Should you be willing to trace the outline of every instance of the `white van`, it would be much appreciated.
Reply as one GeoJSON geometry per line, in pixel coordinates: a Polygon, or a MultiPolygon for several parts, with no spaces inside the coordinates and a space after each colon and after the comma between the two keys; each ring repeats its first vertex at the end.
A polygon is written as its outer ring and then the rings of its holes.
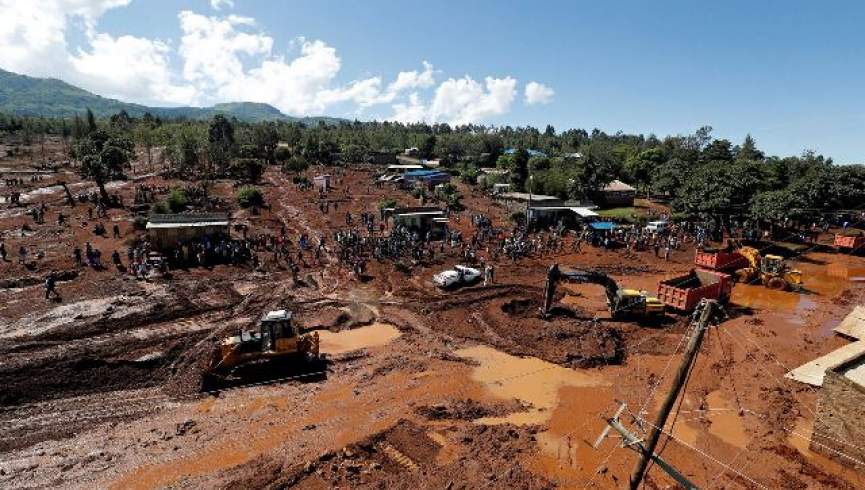
{"type": "Polygon", "coordinates": [[[668,229],[669,225],[667,221],[651,221],[645,227],[646,231],[658,233],[665,233],[668,229]]]}

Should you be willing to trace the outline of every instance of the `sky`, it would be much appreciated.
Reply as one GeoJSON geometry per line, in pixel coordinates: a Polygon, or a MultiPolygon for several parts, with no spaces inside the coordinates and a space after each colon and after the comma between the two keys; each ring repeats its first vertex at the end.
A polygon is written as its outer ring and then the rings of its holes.
{"type": "Polygon", "coordinates": [[[151,105],[206,105],[230,101],[266,102],[291,115],[325,115],[359,119],[463,123],[587,129],[655,135],[688,134],[705,125],[714,127],[713,136],[739,143],[749,132],[766,153],[780,155],[801,154],[806,148],[834,158],[837,163],[865,163],[865,34],[865,2],[850,0],[819,2],[799,0],[641,1],[381,0],[0,0],[0,68],[23,74],[58,78],[104,96],[151,105]]]}

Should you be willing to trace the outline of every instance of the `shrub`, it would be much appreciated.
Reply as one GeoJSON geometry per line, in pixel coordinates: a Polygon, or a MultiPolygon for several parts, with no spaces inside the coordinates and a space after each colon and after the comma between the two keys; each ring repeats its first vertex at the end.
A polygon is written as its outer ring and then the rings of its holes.
{"type": "Polygon", "coordinates": [[[240,189],[237,195],[237,200],[239,205],[244,208],[264,206],[264,198],[259,189],[252,187],[245,187],[240,189]]]}
{"type": "Polygon", "coordinates": [[[170,209],[172,213],[178,213],[186,209],[188,203],[188,199],[184,190],[180,189],[172,189],[169,194],[167,198],[167,204],[170,209]]]}
{"type": "Polygon", "coordinates": [[[137,230],[142,230],[146,229],[146,224],[147,226],[148,219],[143,216],[136,216],[133,221],[133,228],[137,230]]]}
{"type": "Polygon", "coordinates": [[[395,199],[391,198],[385,198],[380,201],[379,206],[380,209],[393,208],[395,208],[397,203],[395,199]]]}
{"type": "Polygon", "coordinates": [[[165,202],[159,202],[154,205],[152,209],[153,213],[158,214],[167,214],[171,211],[170,210],[168,206],[165,202]]]}
{"type": "Polygon", "coordinates": [[[521,211],[516,211],[518,212],[515,212],[510,215],[510,219],[513,223],[518,224],[524,224],[526,220],[526,216],[525,213],[521,211]]]}
{"type": "Polygon", "coordinates": [[[299,155],[295,155],[290,158],[282,167],[284,172],[292,172],[297,173],[305,171],[309,167],[309,163],[307,161],[304,157],[299,155]]]}
{"type": "Polygon", "coordinates": [[[276,148],[274,154],[274,158],[279,162],[283,163],[289,160],[291,156],[291,151],[286,146],[280,146],[276,148]]]}

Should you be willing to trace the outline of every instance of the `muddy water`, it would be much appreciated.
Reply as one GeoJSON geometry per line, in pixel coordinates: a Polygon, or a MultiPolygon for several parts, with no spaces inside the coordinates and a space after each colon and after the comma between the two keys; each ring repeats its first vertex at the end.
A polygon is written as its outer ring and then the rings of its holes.
{"type": "Polygon", "coordinates": [[[477,361],[480,365],[473,369],[471,376],[474,380],[485,384],[490,392],[495,396],[502,399],[517,399],[530,406],[528,410],[511,414],[503,417],[490,417],[478,419],[477,423],[488,424],[512,423],[517,425],[540,424],[545,423],[550,417],[553,409],[560,403],[560,390],[564,387],[583,387],[610,386],[600,374],[569,369],[532,357],[521,357],[513,356],[486,346],[476,346],[456,351],[456,355],[477,361]]]}
{"type": "Polygon", "coordinates": [[[706,415],[711,422],[708,432],[723,441],[731,445],[744,449],[750,440],[750,438],[745,429],[743,417],[741,417],[735,404],[723,391],[713,391],[707,397],[706,401],[709,407],[709,409],[706,415]]]}
{"type": "Polygon", "coordinates": [[[731,298],[731,304],[762,310],[776,311],[784,314],[788,323],[794,326],[805,326],[811,313],[818,308],[818,297],[834,297],[851,287],[856,287],[852,283],[858,280],[861,276],[865,276],[865,269],[851,267],[838,263],[830,263],[825,265],[806,263],[798,263],[793,265],[803,273],[804,291],[800,292],[771,290],[759,284],[738,284],[734,287],[731,298]]]}
{"type": "Polygon", "coordinates": [[[400,331],[392,325],[384,323],[374,323],[370,325],[354,329],[341,331],[336,333],[328,331],[319,331],[320,341],[320,351],[327,354],[340,354],[357,350],[385,345],[397,338],[401,335],[400,331]]]}

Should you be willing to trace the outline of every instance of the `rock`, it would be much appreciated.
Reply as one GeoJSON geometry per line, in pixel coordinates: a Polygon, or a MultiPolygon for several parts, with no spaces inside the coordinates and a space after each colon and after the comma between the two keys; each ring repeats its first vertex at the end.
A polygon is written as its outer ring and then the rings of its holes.
{"type": "Polygon", "coordinates": [[[196,424],[195,420],[187,419],[177,424],[175,430],[175,434],[178,436],[183,436],[192,429],[196,424]]]}

